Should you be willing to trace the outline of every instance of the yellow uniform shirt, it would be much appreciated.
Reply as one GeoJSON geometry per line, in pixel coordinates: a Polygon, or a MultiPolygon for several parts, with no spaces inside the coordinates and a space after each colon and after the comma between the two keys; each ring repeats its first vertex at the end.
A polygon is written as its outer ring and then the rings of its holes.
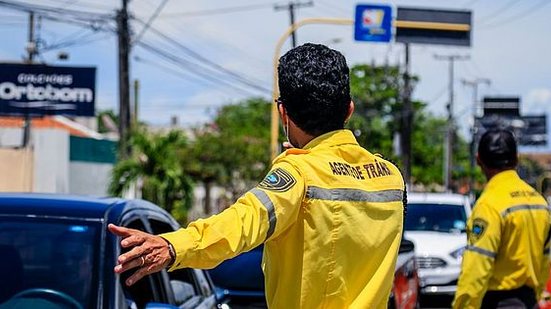
{"type": "Polygon", "coordinates": [[[176,259],[172,269],[184,267],[211,268],[225,260],[255,247],[264,242],[263,268],[265,275],[267,303],[272,308],[386,308],[391,287],[403,226],[403,205],[404,183],[400,172],[393,164],[369,152],[358,145],[352,133],[347,130],[338,130],[317,137],[302,149],[290,149],[274,160],[272,170],[260,184],[240,198],[236,203],[218,215],[191,223],[188,227],[175,232],[161,235],[175,245],[176,259]]]}
{"type": "Polygon", "coordinates": [[[548,255],[549,247],[549,230],[550,220],[549,209],[545,200],[540,194],[522,180],[514,170],[508,170],[500,173],[491,178],[475,206],[467,224],[468,245],[463,257],[462,268],[454,301],[453,308],[480,308],[483,297],[488,290],[509,290],[518,288],[525,285],[534,289],[538,296],[542,290],[548,277],[549,265],[548,255]]]}

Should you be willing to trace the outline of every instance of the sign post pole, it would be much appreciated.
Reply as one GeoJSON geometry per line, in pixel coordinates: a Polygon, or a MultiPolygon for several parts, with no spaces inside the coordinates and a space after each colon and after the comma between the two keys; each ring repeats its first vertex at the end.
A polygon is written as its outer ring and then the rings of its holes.
{"type": "MultiPolygon", "coordinates": [[[[30,11],[29,20],[29,31],[27,51],[28,51],[28,63],[31,64],[33,63],[34,54],[35,52],[34,29],[34,13],[30,11]]],[[[26,148],[29,142],[30,138],[31,129],[32,121],[30,116],[28,112],[25,113],[23,129],[22,148],[26,148]]]]}

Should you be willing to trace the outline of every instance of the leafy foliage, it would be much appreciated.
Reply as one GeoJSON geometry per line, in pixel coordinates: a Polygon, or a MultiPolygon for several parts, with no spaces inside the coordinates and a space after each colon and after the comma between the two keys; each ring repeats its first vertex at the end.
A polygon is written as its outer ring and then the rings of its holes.
{"type": "MultiPolygon", "coordinates": [[[[402,162],[394,150],[395,137],[400,133],[400,125],[403,114],[403,102],[400,91],[404,88],[404,80],[398,66],[373,66],[364,64],[351,67],[351,91],[356,110],[355,114],[346,126],[355,133],[359,143],[371,151],[379,153],[398,162],[402,162]]],[[[426,103],[413,100],[414,122],[412,130],[412,179],[414,183],[423,184],[443,183],[443,164],[444,140],[447,123],[443,117],[436,117],[425,110],[426,103]]],[[[456,136],[454,147],[454,163],[453,177],[458,178],[468,176],[469,153],[467,144],[460,136],[456,136]]],[[[415,86],[418,79],[415,75],[411,79],[411,88],[415,86]]]]}
{"type": "Polygon", "coordinates": [[[240,195],[261,179],[267,172],[269,165],[270,112],[271,108],[270,102],[261,98],[251,98],[236,104],[223,106],[217,113],[213,122],[203,127],[194,130],[195,139],[183,157],[182,165],[194,180],[204,185],[206,195],[204,207],[205,213],[212,212],[209,193],[211,185],[215,183],[224,187],[231,195],[231,201],[240,195]]]}
{"type": "Polygon", "coordinates": [[[160,133],[151,133],[144,130],[139,130],[132,133],[130,140],[133,152],[130,158],[118,162],[113,169],[111,181],[108,190],[110,194],[119,196],[129,189],[131,184],[137,184],[142,193],[142,198],[161,206],[171,213],[179,220],[185,219],[187,210],[191,207],[192,197],[192,181],[182,167],[179,160],[180,155],[187,145],[187,140],[181,131],[172,131],[166,134],[160,133]]]}

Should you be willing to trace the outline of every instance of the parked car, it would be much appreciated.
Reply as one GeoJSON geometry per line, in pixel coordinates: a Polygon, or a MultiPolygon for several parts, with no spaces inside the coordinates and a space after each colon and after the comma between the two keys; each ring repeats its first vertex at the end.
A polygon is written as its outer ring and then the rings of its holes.
{"type": "MultiPolygon", "coordinates": [[[[267,308],[264,289],[264,278],[261,266],[263,245],[224,262],[215,268],[209,271],[215,285],[218,294],[220,298],[227,299],[231,308],[267,308]]],[[[414,249],[414,244],[410,241],[403,239],[401,244],[397,261],[394,282],[389,301],[389,308],[398,309],[412,309],[418,307],[418,298],[419,280],[415,258],[414,249]]]]}
{"type": "Polygon", "coordinates": [[[107,224],[112,223],[156,234],[175,230],[180,226],[166,211],[146,201],[108,198],[93,198],[40,194],[0,194],[0,283],[0,308],[124,308],[217,308],[219,304],[214,293],[214,287],[207,271],[193,269],[184,269],[169,273],[163,271],[147,276],[129,288],[123,283],[129,274],[116,275],[113,271],[118,256],[122,251],[117,238],[107,231],[107,224]]]}
{"type": "Polygon", "coordinates": [[[462,256],[467,244],[466,229],[466,221],[471,212],[471,206],[468,197],[459,194],[437,193],[409,193],[407,213],[405,224],[405,237],[413,241],[415,245],[420,279],[420,291],[422,295],[453,295],[457,287],[457,281],[460,271],[462,256]]]}

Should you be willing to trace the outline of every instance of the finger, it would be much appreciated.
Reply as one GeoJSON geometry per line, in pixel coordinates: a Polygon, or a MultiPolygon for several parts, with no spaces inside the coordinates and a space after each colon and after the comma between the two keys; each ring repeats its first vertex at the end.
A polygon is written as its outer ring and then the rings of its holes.
{"type": "Polygon", "coordinates": [[[150,268],[152,267],[144,267],[140,268],[131,276],[126,280],[126,284],[129,286],[133,284],[144,277],[145,276],[153,272],[154,271],[150,271],[150,268]]]}
{"type": "Polygon", "coordinates": [[[123,237],[124,238],[129,236],[133,234],[134,231],[138,231],[136,230],[127,228],[119,226],[113,224],[109,224],[108,227],[109,231],[117,236],[123,237]]]}
{"type": "Polygon", "coordinates": [[[123,248],[127,248],[129,247],[142,245],[145,241],[145,238],[142,233],[137,233],[127,237],[121,241],[121,245],[123,248]]]}
{"type": "Polygon", "coordinates": [[[130,261],[134,259],[136,259],[145,254],[149,253],[150,249],[149,249],[144,246],[137,246],[135,247],[129,251],[119,256],[118,260],[119,264],[123,264],[130,261]]]}
{"type": "Polygon", "coordinates": [[[134,268],[143,266],[143,263],[141,257],[139,257],[139,258],[131,260],[127,262],[122,264],[116,265],[114,269],[115,273],[122,273],[126,271],[134,268]]]}

